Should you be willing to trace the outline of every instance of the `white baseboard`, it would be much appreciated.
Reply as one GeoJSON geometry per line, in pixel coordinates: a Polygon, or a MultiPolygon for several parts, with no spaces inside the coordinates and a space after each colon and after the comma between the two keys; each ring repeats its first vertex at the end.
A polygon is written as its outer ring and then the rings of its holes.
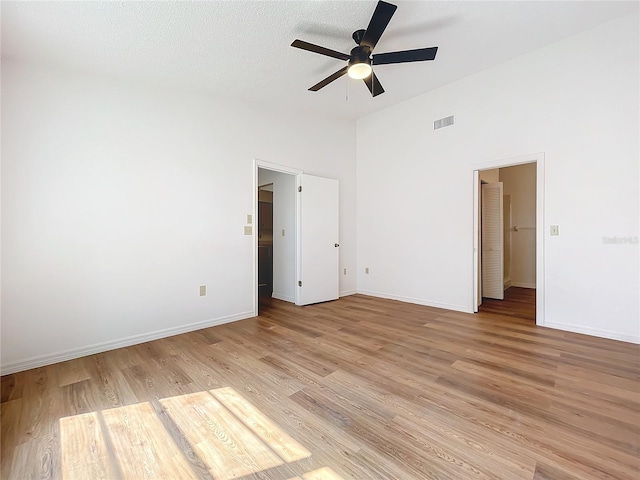
{"type": "Polygon", "coordinates": [[[632,343],[636,344],[640,344],[640,337],[636,337],[632,335],[625,334],[618,332],[571,324],[545,321],[545,327],[566,331],[594,336],[604,338],[632,343]]]}
{"type": "Polygon", "coordinates": [[[350,289],[352,290],[347,290],[339,292],[339,297],[343,297],[356,294],[359,292],[355,289],[350,289]]]}
{"type": "Polygon", "coordinates": [[[272,298],[273,298],[291,303],[295,303],[295,299],[292,297],[287,296],[285,295],[281,295],[275,292],[272,293],[272,298]]]}
{"type": "Polygon", "coordinates": [[[534,289],[536,289],[536,284],[526,283],[521,282],[517,282],[511,281],[511,286],[516,287],[534,289]]]}
{"type": "Polygon", "coordinates": [[[462,306],[458,305],[435,302],[428,300],[383,293],[364,290],[358,290],[357,293],[370,296],[394,300],[426,306],[468,313],[474,313],[466,306],[462,306]]]}
{"type": "Polygon", "coordinates": [[[156,331],[144,334],[134,335],[114,340],[39,356],[32,357],[4,364],[0,368],[0,375],[10,374],[90,355],[159,339],[223,324],[254,317],[254,312],[236,314],[156,331]]]}

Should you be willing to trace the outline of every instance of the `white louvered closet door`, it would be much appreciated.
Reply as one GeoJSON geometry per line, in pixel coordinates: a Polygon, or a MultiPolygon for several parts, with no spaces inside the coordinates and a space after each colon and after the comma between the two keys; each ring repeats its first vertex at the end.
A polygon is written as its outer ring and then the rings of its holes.
{"type": "Polygon", "coordinates": [[[503,182],[482,185],[481,214],[482,244],[482,297],[503,300],[504,296],[504,272],[503,261],[504,238],[503,231],[504,227],[503,218],[503,182]]]}

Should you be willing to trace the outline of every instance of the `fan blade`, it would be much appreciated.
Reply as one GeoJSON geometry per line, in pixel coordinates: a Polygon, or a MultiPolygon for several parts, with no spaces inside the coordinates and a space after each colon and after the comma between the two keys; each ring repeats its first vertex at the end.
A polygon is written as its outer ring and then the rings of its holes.
{"type": "Polygon", "coordinates": [[[430,47],[426,48],[386,53],[373,55],[372,60],[372,65],[378,65],[398,63],[402,63],[434,60],[435,58],[438,47],[430,47]]]}
{"type": "Polygon", "coordinates": [[[349,60],[350,56],[346,54],[329,49],[300,40],[296,39],[291,45],[293,47],[298,48],[320,54],[335,58],[342,60],[349,60]]]}
{"type": "Polygon", "coordinates": [[[348,66],[346,66],[336,72],[315,85],[309,88],[308,90],[313,91],[317,91],[347,73],[348,66]]]}
{"type": "Polygon", "coordinates": [[[373,97],[383,93],[385,91],[375,74],[373,71],[370,76],[364,79],[363,80],[367,86],[371,93],[373,97]]]}
{"type": "Polygon", "coordinates": [[[360,45],[363,46],[370,46],[372,52],[382,35],[395,12],[398,6],[383,1],[379,1],[374,12],[360,45]]]}

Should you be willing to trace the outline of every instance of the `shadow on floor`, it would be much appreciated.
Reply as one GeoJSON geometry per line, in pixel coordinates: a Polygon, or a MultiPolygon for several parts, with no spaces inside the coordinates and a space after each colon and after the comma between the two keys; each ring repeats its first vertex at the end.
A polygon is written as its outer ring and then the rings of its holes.
{"type": "Polygon", "coordinates": [[[482,302],[479,308],[479,312],[486,313],[506,315],[531,320],[535,323],[536,291],[535,289],[515,287],[509,287],[504,293],[504,300],[496,300],[483,297],[482,302]]]}

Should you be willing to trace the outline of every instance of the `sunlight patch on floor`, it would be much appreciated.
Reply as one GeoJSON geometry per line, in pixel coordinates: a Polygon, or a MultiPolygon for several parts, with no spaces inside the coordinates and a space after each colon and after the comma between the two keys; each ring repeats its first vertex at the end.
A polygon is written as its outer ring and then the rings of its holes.
{"type": "MultiPolygon", "coordinates": [[[[171,435],[150,403],[146,402],[127,406],[61,418],[60,429],[63,480],[84,480],[88,478],[157,479],[184,479],[197,478],[183,450],[176,443],[176,438],[171,435]]],[[[253,474],[310,457],[311,453],[232,388],[224,388],[176,396],[160,400],[162,407],[215,479],[229,480],[253,474]]],[[[330,468],[323,468],[303,474],[303,480],[336,480],[341,479],[330,468]]]]}
{"type": "Polygon", "coordinates": [[[103,411],[102,413],[113,449],[113,453],[119,464],[123,479],[140,479],[144,478],[163,479],[197,479],[184,455],[167,434],[162,423],[149,403],[141,403],[103,411]]]}
{"type": "Polygon", "coordinates": [[[336,474],[333,470],[327,467],[319,469],[306,473],[301,477],[294,477],[287,480],[344,480],[340,476],[336,474]]]}
{"type": "Polygon", "coordinates": [[[102,432],[97,412],[88,413],[60,419],[60,441],[63,446],[61,454],[62,474],[63,478],[73,479],[116,478],[109,457],[108,450],[102,432]]]}
{"type": "Polygon", "coordinates": [[[198,455],[207,466],[213,477],[217,479],[233,479],[278,466],[285,463],[248,428],[233,415],[230,411],[208,392],[199,392],[161,400],[161,403],[171,418],[184,434],[198,455]]]}
{"type": "Polygon", "coordinates": [[[215,397],[241,421],[258,437],[265,443],[285,462],[290,463],[311,456],[311,452],[302,446],[246,400],[233,389],[228,387],[209,391],[215,397]]]}

